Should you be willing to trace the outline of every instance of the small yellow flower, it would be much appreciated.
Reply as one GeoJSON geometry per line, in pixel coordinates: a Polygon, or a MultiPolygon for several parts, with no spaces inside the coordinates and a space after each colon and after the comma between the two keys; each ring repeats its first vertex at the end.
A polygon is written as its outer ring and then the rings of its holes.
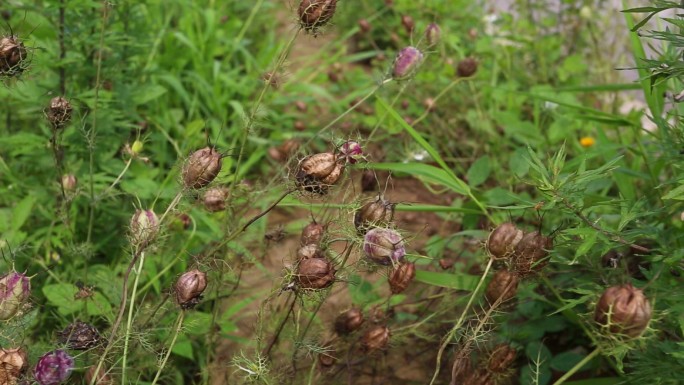
{"type": "Polygon", "coordinates": [[[596,141],[593,137],[587,137],[589,136],[585,137],[582,137],[580,140],[580,144],[581,146],[586,148],[591,147],[595,145],[596,141]]]}

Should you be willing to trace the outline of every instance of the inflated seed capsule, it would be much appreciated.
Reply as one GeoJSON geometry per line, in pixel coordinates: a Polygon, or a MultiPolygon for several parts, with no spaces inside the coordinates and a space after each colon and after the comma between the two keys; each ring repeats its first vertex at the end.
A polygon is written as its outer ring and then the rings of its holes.
{"type": "Polygon", "coordinates": [[[521,277],[527,277],[542,269],[548,262],[549,251],[553,248],[553,239],[545,236],[538,231],[534,231],[523,235],[523,237],[515,247],[515,251],[512,257],[512,265],[511,270],[516,273],[521,277]]]}
{"type": "Polygon", "coordinates": [[[28,367],[28,356],[26,350],[21,347],[17,348],[0,348],[0,380],[0,384],[13,384],[20,376],[28,367]]]}
{"type": "Polygon", "coordinates": [[[157,215],[151,210],[137,210],[133,216],[132,216],[129,228],[130,231],[131,243],[140,246],[148,246],[156,237],[160,228],[160,224],[157,215]]]}
{"type": "Polygon", "coordinates": [[[4,275],[0,276],[0,321],[6,321],[17,315],[29,298],[31,291],[30,278],[24,274],[12,271],[4,275]]]}
{"type": "Polygon", "coordinates": [[[392,273],[388,278],[389,285],[392,293],[395,294],[400,294],[408,287],[415,277],[416,273],[415,264],[413,263],[402,263],[395,268],[392,273]]]}
{"type": "Polygon", "coordinates": [[[7,36],[0,38],[0,78],[5,76],[10,77],[17,76],[23,72],[26,66],[25,62],[26,62],[28,56],[27,51],[23,43],[15,36],[7,36]]]}
{"type": "Polygon", "coordinates": [[[311,222],[303,229],[301,234],[300,245],[304,246],[307,245],[316,244],[316,245],[320,244],[325,234],[325,226],[316,222],[311,222]]]}
{"type": "Polygon", "coordinates": [[[34,369],[34,379],[41,385],[56,385],[66,381],[74,368],[74,360],[68,353],[63,350],[57,350],[47,353],[40,357],[34,369]]]}
{"type": "Polygon", "coordinates": [[[396,230],[385,228],[374,228],[367,232],[364,238],[363,250],[367,258],[376,263],[383,265],[390,265],[401,262],[406,254],[405,248],[402,236],[396,230]]]}
{"type": "Polygon", "coordinates": [[[363,352],[370,353],[379,350],[385,349],[389,343],[390,338],[391,334],[390,329],[385,326],[381,325],[376,325],[367,330],[363,336],[361,342],[361,347],[363,352]]]}
{"type": "Polygon", "coordinates": [[[215,179],[221,170],[222,166],[222,155],[211,147],[206,147],[192,153],[185,163],[182,172],[182,177],[183,183],[186,188],[199,189],[205,187],[215,179]]]}
{"type": "Polygon", "coordinates": [[[93,348],[101,343],[101,336],[97,329],[92,325],[79,321],[77,321],[67,326],[64,330],[57,333],[59,342],[66,345],[69,349],[78,350],[87,350],[93,348]]]}
{"type": "Polygon", "coordinates": [[[392,77],[396,80],[403,80],[411,77],[419,66],[423,59],[423,55],[421,51],[414,47],[410,46],[402,49],[396,56],[392,70],[392,77]]]}
{"type": "Polygon", "coordinates": [[[66,126],[69,122],[71,120],[73,108],[70,102],[66,98],[59,96],[51,99],[49,106],[45,108],[44,112],[47,119],[54,129],[60,129],[66,126]]]}
{"type": "Polygon", "coordinates": [[[523,237],[523,231],[518,229],[515,225],[509,222],[507,222],[500,225],[491,232],[486,243],[486,248],[491,257],[495,259],[504,259],[513,255],[515,248],[523,237]]]}
{"type": "Polygon", "coordinates": [[[501,303],[502,303],[511,299],[516,295],[519,282],[517,274],[504,270],[499,270],[494,276],[489,283],[486,289],[485,296],[487,300],[491,305],[501,298],[501,303]]]}
{"type": "Polygon", "coordinates": [[[307,157],[301,160],[298,166],[296,176],[296,183],[299,188],[305,191],[322,195],[327,193],[329,187],[337,183],[342,174],[344,167],[338,160],[337,155],[333,153],[319,153],[307,157]]]}
{"type": "Polygon", "coordinates": [[[229,195],[229,189],[224,187],[214,187],[207,190],[204,195],[204,204],[206,209],[211,212],[217,212],[225,210],[226,206],[226,201],[229,195]]]}
{"type": "Polygon", "coordinates": [[[298,8],[298,14],[301,27],[307,31],[316,34],[319,28],[327,24],[333,18],[336,8],[337,0],[302,0],[298,8]]]}
{"type": "Polygon", "coordinates": [[[640,336],[648,326],[652,315],[652,309],[649,301],[644,294],[642,290],[636,288],[630,284],[615,286],[606,289],[597,304],[594,316],[594,320],[601,326],[605,328],[611,333],[632,338],[640,336]]]}
{"type": "Polygon", "coordinates": [[[515,360],[517,355],[517,350],[511,346],[507,344],[498,344],[494,349],[490,355],[488,361],[487,366],[489,370],[494,373],[505,373],[515,360]]]}
{"type": "Polygon", "coordinates": [[[457,75],[460,77],[468,77],[472,76],[477,72],[478,68],[478,61],[473,58],[468,57],[459,62],[457,66],[457,75]]]}
{"type": "Polygon", "coordinates": [[[367,203],[357,210],[354,217],[354,224],[359,234],[363,234],[369,229],[375,226],[380,226],[389,224],[393,219],[396,205],[388,200],[384,199],[382,196],[378,196],[376,200],[367,203]]]}
{"type": "Polygon", "coordinates": [[[323,258],[312,258],[300,260],[297,270],[296,280],[300,288],[317,290],[329,287],[335,281],[335,270],[330,262],[323,258]]]}
{"type": "Polygon", "coordinates": [[[363,325],[364,321],[363,313],[360,309],[356,308],[352,308],[344,312],[337,316],[334,323],[334,327],[336,332],[340,335],[346,335],[351,333],[359,329],[363,325]]]}
{"type": "Polygon", "coordinates": [[[65,192],[74,192],[76,189],[78,185],[77,178],[72,174],[65,174],[62,176],[61,183],[62,187],[65,192]]]}
{"type": "Polygon", "coordinates": [[[179,306],[184,309],[188,309],[197,305],[201,299],[203,293],[207,286],[207,273],[194,269],[184,273],[179,277],[174,286],[176,301],[179,306]]]}
{"type": "Polygon", "coordinates": [[[425,31],[425,36],[427,43],[428,47],[433,47],[438,44],[441,38],[441,29],[436,23],[432,23],[428,25],[425,31]]]}

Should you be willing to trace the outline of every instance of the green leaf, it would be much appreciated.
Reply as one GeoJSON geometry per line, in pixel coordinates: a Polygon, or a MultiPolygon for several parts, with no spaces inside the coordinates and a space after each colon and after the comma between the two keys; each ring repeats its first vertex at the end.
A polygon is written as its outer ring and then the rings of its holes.
{"type": "Polygon", "coordinates": [[[509,168],[516,176],[521,178],[525,176],[529,171],[530,165],[527,160],[526,155],[527,151],[523,148],[517,148],[511,156],[509,160],[509,168]]]}
{"type": "Polygon", "coordinates": [[[35,203],[35,198],[32,196],[28,196],[17,204],[12,211],[11,229],[15,230],[19,230],[24,224],[29,217],[32,211],[33,207],[35,203]]]}
{"type": "Polygon", "coordinates": [[[415,279],[416,281],[435,286],[468,291],[474,290],[479,280],[479,276],[474,276],[463,274],[456,274],[432,272],[417,269],[415,279]]]}
{"type": "Polygon", "coordinates": [[[663,199],[668,200],[684,200],[684,185],[680,185],[663,196],[663,199]]]}
{"type": "Polygon", "coordinates": [[[405,173],[419,178],[429,183],[440,185],[460,194],[465,195],[469,194],[469,188],[465,183],[459,180],[455,181],[443,170],[430,165],[419,163],[371,163],[366,166],[371,169],[391,171],[405,173]]]}
{"type": "MultiPolygon", "coordinates": [[[[555,370],[563,373],[567,372],[571,369],[586,356],[572,351],[567,351],[554,356],[550,363],[551,368],[555,370]]],[[[585,366],[586,369],[590,368],[585,366]]]]}
{"type": "Polygon", "coordinates": [[[177,355],[193,360],[194,358],[193,353],[193,349],[191,341],[185,336],[179,336],[178,339],[172,349],[172,352],[177,355]]]}
{"type": "Polygon", "coordinates": [[[145,104],[160,97],[168,91],[162,86],[157,84],[147,85],[149,86],[138,87],[133,95],[132,100],[133,105],[137,106],[145,104]]]}
{"type": "Polygon", "coordinates": [[[467,179],[471,187],[476,187],[480,185],[486,181],[490,175],[491,171],[490,159],[488,155],[484,155],[472,164],[467,173],[467,179]]]}
{"type": "Polygon", "coordinates": [[[88,315],[95,316],[102,316],[113,315],[112,309],[111,305],[104,295],[99,292],[95,292],[92,297],[85,299],[86,307],[86,311],[88,315]]]}
{"type": "Polygon", "coordinates": [[[45,285],[42,290],[49,303],[58,308],[58,312],[63,315],[69,315],[82,309],[83,305],[83,301],[78,301],[74,300],[74,295],[78,292],[78,288],[72,284],[68,283],[61,283],[59,284],[55,284],[45,285]]]}
{"type": "Polygon", "coordinates": [[[212,316],[213,315],[197,311],[195,312],[188,312],[185,318],[184,327],[188,334],[198,335],[202,335],[207,333],[210,331],[212,316]]]}

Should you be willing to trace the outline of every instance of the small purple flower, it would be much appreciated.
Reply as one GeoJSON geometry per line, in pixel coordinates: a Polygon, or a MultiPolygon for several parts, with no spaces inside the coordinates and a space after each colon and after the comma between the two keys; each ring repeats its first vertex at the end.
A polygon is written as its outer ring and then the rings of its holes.
{"type": "Polygon", "coordinates": [[[440,40],[441,36],[441,28],[435,23],[431,23],[426,29],[425,33],[425,37],[428,45],[430,47],[432,47],[438,44],[440,40]]]}
{"type": "Polygon", "coordinates": [[[392,71],[393,78],[397,80],[402,80],[411,76],[420,64],[423,58],[423,54],[415,47],[410,46],[403,49],[397,54],[392,71]]]}
{"type": "Polygon", "coordinates": [[[30,296],[30,280],[26,275],[13,271],[0,277],[0,320],[4,321],[13,317],[20,309],[23,304],[30,296]]]}
{"type": "Polygon", "coordinates": [[[34,371],[34,379],[41,385],[56,385],[65,381],[70,375],[74,367],[74,359],[62,350],[55,350],[55,351],[47,353],[39,359],[34,371]]]}
{"type": "Polygon", "coordinates": [[[374,262],[383,265],[389,265],[400,262],[404,257],[406,253],[402,236],[397,231],[386,228],[374,228],[367,232],[364,238],[363,250],[366,256],[374,262]]]}
{"type": "Polygon", "coordinates": [[[363,156],[363,151],[361,145],[355,141],[351,140],[346,142],[341,146],[339,150],[340,154],[340,158],[345,159],[349,164],[354,164],[363,156]]]}

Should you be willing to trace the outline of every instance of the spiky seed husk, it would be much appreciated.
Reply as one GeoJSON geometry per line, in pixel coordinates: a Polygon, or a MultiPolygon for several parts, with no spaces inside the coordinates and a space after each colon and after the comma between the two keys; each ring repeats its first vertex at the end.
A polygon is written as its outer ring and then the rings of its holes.
{"type": "Polygon", "coordinates": [[[648,326],[652,315],[652,309],[649,301],[644,294],[642,290],[636,288],[630,284],[614,286],[605,290],[597,304],[594,316],[594,320],[601,326],[607,329],[611,333],[632,338],[640,336],[648,326]]]}
{"type": "Polygon", "coordinates": [[[78,181],[75,175],[71,174],[66,174],[62,176],[61,183],[62,187],[65,192],[74,192],[76,189],[78,185],[78,181]]]}
{"type": "Polygon", "coordinates": [[[340,335],[346,335],[351,333],[359,329],[363,324],[365,320],[363,314],[361,310],[357,308],[353,308],[344,312],[337,316],[335,320],[334,327],[335,331],[340,335]]]}
{"type": "Polygon", "coordinates": [[[0,384],[3,384],[2,380],[4,376],[7,382],[10,383],[18,378],[28,367],[28,356],[26,350],[21,347],[17,348],[9,348],[11,349],[0,348],[0,384]]]}
{"type": "Polygon", "coordinates": [[[531,275],[541,270],[548,262],[549,251],[553,248],[553,239],[545,236],[538,231],[534,231],[529,233],[524,234],[523,237],[515,247],[515,251],[512,257],[512,263],[511,270],[523,278],[531,275]]]}
{"type": "Polygon", "coordinates": [[[523,231],[518,229],[515,225],[509,222],[506,222],[495,228],[490,234],[487,240],[486,248],[491,257],[495,259],[505,259],[513,255],[515,248],[523,237],[523,231]]]}
{"type": "Polygon", "coordinates": [[[392,293],[397,294],[402,293],[408,287],[415,277],[416,273],[415,264],[413,263],[402,263],[393,270],[392,274],[388,278],[389,285],[392,293]]]}
{"type": "Polygon", "coordinates": [[[174,286],[176,301],[179,306],[184,309],[188,309],[197,305],[201,299],[203,293],[207,286],[207,274],[197,269],[193,269],[184,273],[179,277],[174,286]]]}
{"type": "Polygon", "coordinates": [[[376,200],[369,202],[364,205],[355,213],[354,220],[354,224],[359,234],[364,234],[371,228],[375,226],[381,226],[388,225],[393,219],[396,204],[384,199],[382,196],[378,196],[376,200]]]}
{"type": "Polygon", "coordinates": [[[511,299],[516,295],[519,281],[517,274],[505,270],[501,270],[496,273],[487,286],[485,296],[489,304],[494,304],[500,297],[502,303],[511,299]]]}
{"type": "Polygon", "coordinates": [[[376,325],[367,330],[363,336],[361,342],[361,350],[367,353],[371,353],[378,350],[383,350],[388,346],[391,335],[390,329],[385,326],[381,325],[376,325]]]}
{"type": "Polygon", "coordinates": [[[326,25],[333,18],[336,8],[337,0],[302,0],[298,8],[298,14],[301,27],[307,31],[317,33],[318,29],[326,25]]]}
{"type": "Polygon", "coordinates": [[[300,288],[317,290],[329,287],[335,281],[335,270],[330,262],[323,258],[311,258],[301,260],[298,265],[297,270],[296,280],[300,288]]]}
{"type": "Polygon", "coordinates": [[[49,106],[44,111],[45,115],[53,128],[58,129],[64,128],[69,122],[71,120],[73,108],[70,102],[66,98],[59,96],[51,99],[49,106]]]}
{"type": "Polygon", "coordinates": [[[0,78],[5,76],[10,77],[17,76],[23,72],[25,68],[25,63],[28,57],[26,48],[23,43],[15,36],[6,36],[1,38],[0,39],[0,78]]]}
{"type": "Polygon", "coordinates": [[[206,147],[192,153],[185,163],[182,172],[183,183],[186,188],[199,189],[205,187],[215,179],[221,170],[222,166],[222,155],[211,147],[206,147]]]}
{"type": "Polygon", "coordinates": [[[57,334],[59,342],[66,345],[69,349],[78,350],[88,350],[98,345],[102,342],[100,334],[94,326],[83,322],[77,321],[68,326],[57,334]]]}
{"type": "Polygon", "coordinates": [[[204,195],[204,205],[207,210],[211,212],[217,212],[225,210],[226,206],[226,200],[228,199],[230,190],[224,187],[214,187],[207,190],[204,195]]]}
{"type": "Polygon", "coordinates": [[[403,80],[411,77],[419,66],[423,59],[423,55],[421,51],[414,47],[410,46],[401,50],[396,56],[392,70],[392,77],[396,80],[403,80]]]}
{"type": "Polygon", "coordinates": [[[426,29],[425,36],[427,43],[429,47],[433,47],[438,44],[441,38],[441,28],[435,23],[431,23],[426,29]]]}
{"type": "Polygon", "coordinates": [[[511,346],[507,344],[498,344],[494,349],[490,355],[487,363],[489,371],[496,373],[502,373],[506,372],[516,359],[517,354],[517,350],[511,346]]]}
{"type": "Polygon", "coordinates": [[[0,321],[6,321],[17,315],[28,299],[31,291],[30,280],[26,275],[15,271],[12,271],[0,277],[0,321]]]}
{"type": "Polygon", "coordinates": [[[160,224],[157,215],[151,210],[137,210],[133,216],[132,216],[129,228],[132,244],[138,246],[145,247],[151,243],[156,237],[160,229],[160,224]]]}

